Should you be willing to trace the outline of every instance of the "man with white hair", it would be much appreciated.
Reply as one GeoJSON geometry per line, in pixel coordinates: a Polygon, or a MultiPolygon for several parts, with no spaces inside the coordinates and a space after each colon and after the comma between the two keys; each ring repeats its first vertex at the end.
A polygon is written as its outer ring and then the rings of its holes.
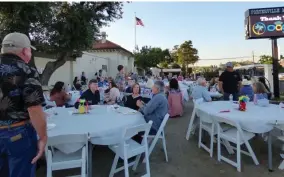
{"type": "Polygon", "coordinates": [[[35,176],[35,165],[42,155],[44,151],[47,139],[45,115],[43,111],[42,105],[44,101],[43,93],[41,85],[39,81],[39,76],[37,70],[27,64],[30,60],[32,55],[31,49],[35,49],[26,35],[21,33],[11,33],[3,38],[0,59],[0,144],[0,177],[28,177],[35,176]]]}
{"type": "Polygon", "coordinates": [[[156,81],[153,86],[152,88],[153,98],[146,104],[144,104],[141,100],[137,100],[137,101],[136,105],[140,108],[140,112],[144,115],[144,117],[147,122],[151,120],[153,121],[153,124],[151,129],[150,132],[151,135],[155,135],[157,132],[164,118],[164,117],[168,112],[168,102],[164,92],[164,83],[161,81],[156,81]]]}
{"type": "Polygon", "coordinates": [[[208,90],[206,86],[206,82],[205,78],[201,77],[199,77],[197,81],[197,83],[198,85],[193,88],[192,95],[193,99],[198,99],[203,98],[204,100],[205,101],[210,102],[208,101],[212,101],[212,99],[208,90]]]}

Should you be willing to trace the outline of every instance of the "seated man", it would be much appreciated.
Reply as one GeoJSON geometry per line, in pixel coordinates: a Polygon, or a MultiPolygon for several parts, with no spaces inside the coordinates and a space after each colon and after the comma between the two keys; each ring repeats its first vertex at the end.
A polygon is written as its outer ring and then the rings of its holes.
{"type": "MultiPolygon", "coordinates": [[[[100,93],[98,88],[98,84],[97,80],[93,79],[89,81],[89,89],[84,92],[81,96],[80,99],[85,99],[88,103],[90,105],[97,105],[100,101],[100,93]]],[[[80,103],[75,103],[78,104],[80,103]]]]}
{"type": "Polygon", "coordinates": [[[164,83],[161,81],[156,81],[153,86],[152,88],[153,98],[146,104],[140,100],[137,100],[137,105],[140,109],[139,108],[140,112],[144,115],[144,118],[146,121],[147,122],[151,120],[153,121],[153,124],[149,134],[154,135],[156,134],[164,118],[164,117],[168,112],[168,102],[166,97],[164,93],[164,83]]]}
{"type": "Polygon", "coordinates": [[[193,99],[198,99],[203,98],[204,100],[204,101],[208,102],[212,101],[212,99],[208,90],[206,86],[206,81],[203,77],[199,77],[201,78],[198,78],[197,83],[198,85],[193,88],[192,95],[193,99]]]}

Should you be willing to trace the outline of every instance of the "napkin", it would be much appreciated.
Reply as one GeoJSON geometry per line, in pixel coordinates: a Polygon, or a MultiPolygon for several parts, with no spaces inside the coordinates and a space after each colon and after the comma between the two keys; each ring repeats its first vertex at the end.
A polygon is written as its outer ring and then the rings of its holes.
{"type": "Polygon", "coordinates": [[[231,111],[229,110],[223,110],[218,113],[226,113],[231,111]]]}
{"type": "Polygon", "coordinates": [[[57,126],[55,125],[57,124],[52,123],[48,123],[47,126],[47,130],[49,130],[57,126]]]}
{"type": "Polygon", "coordinates": [[[118,113],[127,114],[135,114],[138,112],[136,110],[130,109],[126,108],[128,109],[124,108],[120,108],[116,110],[118,113]]]}

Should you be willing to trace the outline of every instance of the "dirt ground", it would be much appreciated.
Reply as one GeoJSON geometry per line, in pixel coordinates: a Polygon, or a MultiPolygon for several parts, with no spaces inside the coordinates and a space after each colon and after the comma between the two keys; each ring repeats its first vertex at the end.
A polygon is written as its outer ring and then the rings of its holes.
{"type": "MultiPolygon", "coordinates": [[[[273,148],[273,162],[274,172],[268,172],[267,163],[267,144],[262,138],[257,137],[251,141],[252,148],[253,148],[260,163],[257,167],[253,162],[251,158],[245,155],[242,155],[242,172],[240,173],[232,166],[224,162],[218,162],[217,157],[217,147],[215,143],[214,148],[214,157],[210,158],[209,153],[202,149],[199,149],[197,145],[198,139],[197,134],[191,137],[189,141],[185,140],[185,136],[192,110],[192,104],[189,102],[186,106],[184,117],[169,120],[166,129],[167,148],[168,150],[169,162],[166,162],[164,156],[161,143],[158,143],[153,152],[150,159],[151,176],[156,177],[268,177],[279,177],[284,176],[284,171],[278,170],[278,165],[280,164],[281,160],[279,155],[281,151],[278,145],[280,143],[276,142],[273,148]]],[[[108,177],[114,156],[114,154],[105,146],[96,146],[93,151],[93,177],[108,177]]],[[[75,175],[80,175],[80,170],[78,169],[58,171],[53,173],[53,177],[63,177],[75,175]]],[[[130,168],[130,176],[137,177],[144,175],[145,169],[145,165],[143,164],[138,166],[137,172],[133,172],[130,168]]],[[[41,166],[37,173],[37,177],[46,177],[46,166],[41,166]]],[[[116,174],[115,177],[123,177],[124,175],[123,171],[116,174]]],[[[204,136],[205,143],[208,144],[208,137],[204,136]]],[[[235,159],[235,155],[230,158],[235,159]]]]}

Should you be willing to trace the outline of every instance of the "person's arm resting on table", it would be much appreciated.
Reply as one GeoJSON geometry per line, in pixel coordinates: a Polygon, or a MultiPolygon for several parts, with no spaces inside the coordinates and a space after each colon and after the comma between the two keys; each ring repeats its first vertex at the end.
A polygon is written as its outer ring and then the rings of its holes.
{"type": "Polygon", "coordinates": [[[212,99],[209,92],[207,91],[209,90],[204,89],[204,91],[202,93],[202,97],[203,97],[205,101],[209,102],[213,100],[212,99]]]}
{"type": "Polygon", "coordinates": [[[23,98],[26,106],[27,106],[31,122],[36,131],[38,136],[39,136],[38,145],[39,151],[35,158],[32,161],[33,165],[43,154],[45,149],[45,147],[47,140],[47,129],[46,124],[45,113],[43,112],[42,103],[44,103],[44,100],[43,93],[41,85],[39,81],[33,78],[29,78],[25,83],[24,85],[23,92],[23,98]]]}

